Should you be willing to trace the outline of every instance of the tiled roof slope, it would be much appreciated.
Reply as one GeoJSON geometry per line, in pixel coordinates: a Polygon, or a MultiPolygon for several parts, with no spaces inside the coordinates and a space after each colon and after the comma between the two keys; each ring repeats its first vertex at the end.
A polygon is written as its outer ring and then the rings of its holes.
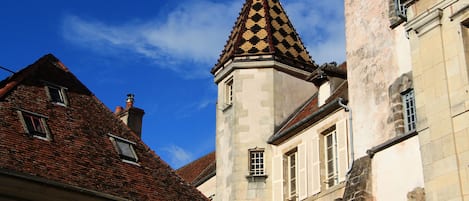
{"type": "MultiPolygon", "coordinates": [[[[322,106],[318,106],[318,93],[316,93],[304,104],[289,118],[285,122],[270,138],[268,142],[272,144],[278,144],[284,140],[294,135],[299,131],[309,126],[325,117],[330,113],[340,108],[338,101],[343,99],[344,103],[348,100],[348,84],[347,80],[341,79],[336,77],[343,77],[337,75],[337,72],[341,72],[340,74],[346,73],[346,63],[344,63],[339,66],[333,68],[336,68],[333,70],[327,65],[323,68],[319,68],[315,71],[321,71],[324,73],[323,76],[327,76],[331,82],[332,88],[332,92],[330,96],[322,106]]],[[[318,73],[313,73],[314,75],[318,73]]]]}
{"type": "Polygon", "coordinates": [[[217,64],[210,72],[214,73],[220,68],[229,60],[239,56],[268,55],[273,55],[277,59],[304,70],[311,71],[314,65],[314,62],[309,55],[298,34],[291,23],[279,1],[280,0],[247,0],[242,9],[229,38],[221,54],[217,64]]]}
{"type": "Polygon", "coordinates": [[[56,58],[52,55],[46,55],[33,64],[0,83],[0,159],[0,173],[7,172],[48,181],[115,196],[131,200],[207,200],[202,194],[184,181],[163,161],[134,133],[121,121],[101,102],[56,58]],[[50,142],[26,135],[18,114],[19,110],[34,112],[47,117],[47,123],[51,136],[50,142]],[[134,149],[139,159],[137,165],[123,162],[109,138],[108,133],[135,142],[134,149]],[[50,102],[45,90],[45,83],[51,83],[65,87],[68,100],[68,106],[62,106],[50,102]]]}
{"type": "Polygon", "coordinates": [[[216,160],[215,156],[216,156],[215,152],[212,152],[208,154],[184,166],[180,168],[176,171],[183,179],[192,184],[195,186],[197,186],[203,182],[207,179],[212,176],[214,176],[216,169],[216,160]]]}

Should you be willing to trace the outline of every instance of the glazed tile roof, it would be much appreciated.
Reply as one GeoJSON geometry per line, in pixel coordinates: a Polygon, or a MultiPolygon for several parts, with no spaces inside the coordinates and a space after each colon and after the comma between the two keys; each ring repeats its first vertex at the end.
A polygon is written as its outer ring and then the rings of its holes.
{"type": "MultiPolygon", "coordinates": [[[[52,185],[64,187],[67,192],[71,189],[75,189],[77,193],[94,192],[125,200],[208,200],[200,192],[182,179],[132,131],[119,119],[53,55],[46,55],[33,64],[14,74],[0,83],[0,158],[0,178],[6,175],[21,180],[39,181],[42,186],[52,185]],[[19,111],[41,115],[44,119],[51,137],[49,140],[39,139],[28,134],[22,122],[19,111]],[[110,139],[109,134],[134,142],[133,148],[138,158],[137,164],[131,164],[123,161],[110,139]],[[58,105],[50,101],[45,87],[48,83],[65,87],[68,105],[58,105]]],[[[22,193],[18,192],[6,191],[7,186],[0,188],[0,195],[16,196],[22,200],[29,200],[28,189],[22,189],[22,193]]]]}
{"type": "Polygon", "coordinates": [[[208,154],[182,167],[177,170],[176,173],[182,177],[183,179],[192,184],[195,186],[197,186],[205,181],[211,177],[215,175],[216,169],[216,160],[215,156],[216,156],[215,152],[212,152],[208,154]]]}
{"type": "Polygon", "coordinates": [[[267,55],[274,55],[278,59],[293,65],[294,66],[311,72],[314,62],[309,55],[299,36],[286,14],[283,8],[278,0],[247,0],[242,9],[229,38],[223,50],[217,63],[211,72],[214,73],[229,60],[235,57],[242,56],[267,55]]]}

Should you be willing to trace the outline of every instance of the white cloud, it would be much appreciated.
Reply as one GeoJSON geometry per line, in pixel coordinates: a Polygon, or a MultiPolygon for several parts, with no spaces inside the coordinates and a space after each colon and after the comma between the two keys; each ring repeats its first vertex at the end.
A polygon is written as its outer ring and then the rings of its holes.
{"type": "Polygon", "coordinates": [[[193,114],[205,109],[215,103],[216,100],[212,96],[208,97],[203,98],[205,99],[200,100],[197,102],[188,103],[184,103],[183,106],[179,107],[174,113],[175,117],[178,118],[186,118],[192,116],[193,114]]]}
{"type": "MultiPolygon", "coordinates": [[[[118,54],[123,51],[127,53],[134,53],[155,63],[162,68],[166,68],[174,71],[187,78],[209,77],[209,70],[216,62],[225,44],[237,16],[241,8],[243,1],[232,1],[194,0],[179,5],[168,13],[165,18],[157,18],[146,21],[142,19],[126,22],[116,25],[107,24],[98,20],[90,20],[75,16],[66,16],[63,22],[62,33],[64,38],[69,41],[104,54],[118,54]]],[[[289,16],[315,61],[319,63],[332,60],[343,61],[345,57],[345,44],[343,24],[343,0],[318,1],[310,0],[291,0],[282,2],[289,16]]]]}
{"type": "Polygon", "coordinates": [[[169,162],[173,168],[177,168],[182,166],[183,165],[187,164],[193,160],[193,155],[187,151],[180,147],[175,145],[170,145],[169,147],[163,148],[161,149],[164,151],[168,153],[170,158],[169,160],[171,160],[169,162]]]}
{"type": "Polygon", "coordinates": [[[111,25],[95,20],[88,20],[75,16],[66,16],[63,21],[62,34],[65,39],[75,44],[89,48],[104,54],[113,54],[122,51],[130,51],[153,61],[163,68],[167,68],[179,73],[186,78],[209,76],[209,69],[215,64],[233,26],[242,2],[238,1],[231,1],[227,3],[219,3],[208,1],[192,1],[180,5],[170,12],[165,19],[154,19],[144,22],[140,22],[117,25],[111,25]],[[190,63],[199,65],[181,65],[190,63]]]}
{"type": "Polygon", "coordinates": [[[295,28],[298,31],[301,38],[307,47],[308,50],[313,59],[319,64],[332,61],[340,62],[345,61],[345,41],[344,18],[344,0],[315,1],[311,0],[292,0],[290,1],[283,1],[283,4],[287,13],[295,28]]]}

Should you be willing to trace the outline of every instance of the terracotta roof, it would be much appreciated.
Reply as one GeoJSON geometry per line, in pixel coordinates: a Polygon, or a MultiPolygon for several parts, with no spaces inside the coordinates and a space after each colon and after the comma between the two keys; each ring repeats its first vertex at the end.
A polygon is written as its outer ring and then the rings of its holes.
{"type": "Polygon", "coordinates": [[[184,179],[195,186],[197,186],[204,182],[208,179],[215,175],[216,169],[216,160],[215,155],[216,157],[215,151],[214,151],[178,169],[176,172],[184,179]]]}
{"type": "MultiPolygon", "coordinates": [[[[20,179],[28,178],[32,181],[63,186],[67,189],[76,189],[80,192],[95,192],[130,200],[207,200],[202,194],[183,180],[163,161],[133,132],[84,86],[57,58],[50,54],[43,57],[31,65],[10,77],[0,83],[0,140],[0,176],[5,174],[20,179]],[[39,139],[28,134],[24,128],[19,111],[32,113],[44,117],[51,137],[50,140],[39,139]],[[137,164],[126,163],[121,159],[112,142],[109,134],[135,142],[133,146],[138,159],[137,164]],[[67,106],[59,105],[51,102],[45,89],[47,84],[53,84],[66,88],[67,106]]],[[[2,187],[0,194],[11,193],[2,191],[2,187]]],[[[12,195],[21,198],[22,194],[12,195]]]]}
{"type": "MultiPolygon", "coordinates": [[[[338,86],[330,86],[334,89],[331,95],[322,106],[318,106],[318,93],[316,93],[304,104],[289,118],[283,123],[275,133],[275,134],[271,136],[268,142],[272,144],[278,144],[292,136],[293,136],[298,132],[312,124],[320,120],[332,112],[340,108],[339,101],[343,101],[345,103],[348,99],[348,84],[347,80],[341,80],[335,84],[338,86]]],[[[335,68],[342,70],[346,70],[346,65],[345,63],[335,68]]],[[[328,79],[331,79],[330,75],[328,79]]]]}
{"type": "Polygon", "coordinates": [[[295,64],[295,67],[300,68],[304,70],[311,71],[315,65],[308,53],[298,34],[291,23],[279,1],[280,0],[247,0],[244,5],[218,61],[214,68],[210,71],[214,73],[229,60],[239,56],[268,55],[274,55],[279,60],[287,62],[291,64],[295,64]]]}

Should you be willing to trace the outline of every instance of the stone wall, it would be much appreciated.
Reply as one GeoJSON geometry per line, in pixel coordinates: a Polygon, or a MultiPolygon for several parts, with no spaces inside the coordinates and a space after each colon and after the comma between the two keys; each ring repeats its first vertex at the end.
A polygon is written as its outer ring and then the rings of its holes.
{"type": "Polygon", "coordinates": [[[370,201],[374,199],[372,199],[371,190],[371,157],[365,156],[354,161],[352,169],[346,183],[345,191],[343,197],[342,201],[370,201]]]}

